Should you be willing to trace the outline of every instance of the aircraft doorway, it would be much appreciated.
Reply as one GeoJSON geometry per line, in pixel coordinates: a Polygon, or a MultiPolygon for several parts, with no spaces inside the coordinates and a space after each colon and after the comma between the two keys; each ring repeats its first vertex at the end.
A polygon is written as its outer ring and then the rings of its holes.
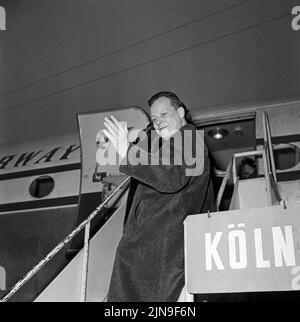
{"type": "MultiPolygon", "coordinates": [[[[229,116],[223,117],[213,118],[196,121],[196,127],[204,131],[205,141],[210,153],[214,191],[216,196],[219,190],[228,165],[233,154],[243,152],[256,150],[256,116],[255,112],[250,114],[229,116]]],[[[233,182],[229,180],[224,192],[220,207],[220,211],[224,210],[228,210],[233,190],[233,182]]],[[[239,169],[242,159],[237,161],[236,168],[239,169]]]]}

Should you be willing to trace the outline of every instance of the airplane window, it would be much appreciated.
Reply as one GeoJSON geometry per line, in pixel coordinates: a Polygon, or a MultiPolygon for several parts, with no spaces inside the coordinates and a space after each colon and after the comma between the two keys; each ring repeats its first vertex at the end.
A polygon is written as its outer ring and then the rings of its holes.
{"type": "Polygon", "coordinates": [[[53,191],[54,185],[54,180],[52,177],[48,176],[42,176],[36,179],[30,184],[29,191],[32,196],[36,198],[42,198],[48,195],[53,191]]]}
{"type": "Polygon", "coordinates": [[[273,151],[274,153],[274,158],[276,169],[280,170],[284,170],[292,168],[300,162],[300,150],[296,145],[290,144],[280,144],[276,146],[275,146],[273,151]]]}

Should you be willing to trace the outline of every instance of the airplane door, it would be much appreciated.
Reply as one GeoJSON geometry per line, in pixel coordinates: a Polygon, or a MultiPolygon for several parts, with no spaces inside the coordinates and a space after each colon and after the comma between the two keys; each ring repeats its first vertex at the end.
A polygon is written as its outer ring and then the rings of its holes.
{"type": "MultiPolygon", "coordinates": [[[[121,122],[126,122],[129,131],[129,135],[136,129],[145,129],[151,120],[144,110],[138,107],[128,107],[120,109],[110,110],[92,113],[81,113],[77,115],[80,135],[81,151],[81,177],[79,201],[77,219],[75,223],[75,227],[83,221],[126,177],[119,172],[117,159],[113,160],[116,155],[111,144],[107,141],[100,141],[104,138],[99,138],[99,134],[105,128],[104,123],[104,118],[112,115],[121,122]],[[99,152],[103,152],[102,148],[108,155],[103,154],[101,158],[107,157],[105,164],[99,164],[99,152]]],[[[91,237],[96,233],[118,206],[118,204],[112,204],[105,208],[102,213],[94,218],[91,224],[91,237]]],[[[84,232],[82,231],[72,240],[68,254],[71,258],[82,246],[84,232]]]]}

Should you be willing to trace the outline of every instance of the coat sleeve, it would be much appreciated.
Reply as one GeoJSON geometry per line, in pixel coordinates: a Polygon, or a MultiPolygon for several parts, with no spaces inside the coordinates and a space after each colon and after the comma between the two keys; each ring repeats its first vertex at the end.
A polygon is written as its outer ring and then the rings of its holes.
{"type": "Polygon", "coordinates": [[[135,145],[130,145],[127,153],[127,157],[123,159],[119,168],[120,172],[128,175],[142,182],[163,193],[174,193],[181,190],[188,185],[192,177],[202,175],[204,164],[204,148],[203,134],[199,134],[200,131],[193,131],[189,139],[183,139],[182,132],[177,132],[173,139],[168,140],[156,153],[149,153],[135,145]]]}

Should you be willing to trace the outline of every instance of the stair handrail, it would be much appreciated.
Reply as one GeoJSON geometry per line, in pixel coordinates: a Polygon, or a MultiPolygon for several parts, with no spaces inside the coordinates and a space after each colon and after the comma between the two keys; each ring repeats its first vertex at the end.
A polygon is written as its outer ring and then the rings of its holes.
{"type": "MultiPolygon", "coordinates": [[[[26,274],[22,279],[18,281],[12,289],[5,296],[0,299],[0,302],[6,302],[10,298],[42,268],[45,265],[50,261],[52,257],[56,255],[59,251],[75,237],[80,230],[86,227],[85,242],[85,246],[89,235],[89,230],[91,221],[110,200],[116,195],[119,190],[127,188],[129,183],[130,177],[126,177],[119,186],[117,186],[113,192],[83,221],[66,237],[51,251],[49,252],[47,256],[43,259],[26,274]]],[[[81,299],[85,301],[86,295],[86,287],[84,287],[81,295],[81,299]]],[[[87,277],[87,272],[85,268],[82,276],[86,279],[87,277]]],[[[84,248],[86,255],[88,255],[88,249],[84,248]]],[[[84,282],[85,286],[86,286],[86,281],[84,282]]]]}
{"type": "Polygon", "coordinates": [[[276,169],[274,157],[273,152],[273,147],[271,135],[271,131],[270,127],[268,114],[264,111],[263,114],[263,121],[264,141],[264,146],[266,146],[266,152],[268,160],[268,169],[271,173],[276,184],[277,182],[276,169]],[[269,168],[270,165],[270,170],[269,168]]]}
{"type": "Polygon", "coordinates": [[[255,150],[246,152],[234,153],[231,158],[226,170],[225,175],[221,184],[215,203],[216,207],[216,211],[219,211],[219,207],[222,199],[225,188],[230,176],[231,169],[232,169],[234,178],[233,179],[234,183],[236,183],[237,177],[236,171],[234,171],[234,167],[236,166],[235,159],[239,157],[247,156],[252,155],[261,155],[263,159],[264,175],[266,182],[267,193],[268,193],[269,204],[272,205],[272,198],[271,189],[273,189],[277,200],[281,203],[284,201],[282,199],[274,177],[272,175],[270,176],[269,170],[267,162],[267,158],[266,154],[269,147],[266,143],[261,150],[255,150]]]}
{"type": "Polygon", "coordinates": [[[275,197],[279,203],[283,202],[283,200],[281,196],[280,192],[278,188],[278,185],[273,176],[270,176],[270,183],[275,195],[275,197]]]}
{"type": "Polygon", "coordinates": [[[233,155],[230,159],[230,161],[227,167],[218,193],[215,204],[216,211],[219,211],[219,208],[223,195],[226,185],[230,177],[230,173],[233,163],[233,155]]]}

